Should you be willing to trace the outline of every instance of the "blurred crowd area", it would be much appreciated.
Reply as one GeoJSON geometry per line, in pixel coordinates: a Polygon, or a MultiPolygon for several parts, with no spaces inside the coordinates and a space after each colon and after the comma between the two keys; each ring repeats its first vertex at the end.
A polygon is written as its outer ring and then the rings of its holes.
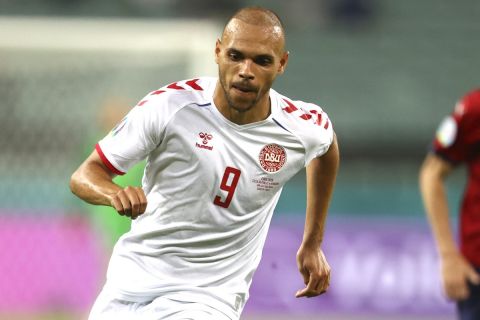
{"type": "MultiPolygon", "coordinates": [[[[84,314],[102,283],[105,265],[113,243],[128,227],[128,221],[118,218],[112,210],[88,206],[71,195],[68,186],[70,175],[93,149],[95,144],[147,93],[173,81],[217,73],[213,58],[214,43],[227,19],[235,10],[245,5],[263,5],[275,10],[282,18],[286,28],[290,59],[286,74],[278,79],[273,88],[294,99],[310,101],[323,107],[333,121],[341,149],[341,165],[329,217],[333,230],[329,236],[337,241],[340,232],[348,232],[347,242],[366,243],[355,252],[343,246],[333,261],[354,263],[370,242],[387,237],[394,244],[375,247],[383,254],[371,257],[381,281],[370,284],[388,290],[407,269],[414,272],[420,252],[412,252],[411,239],[417,239],[432,255],[421,267],[424,274],[435,275],[435,254],[426,225],[417,185],[417,172],[441,119],[451,111],[457,99],[465,92],[479,85],[478,63],[480,2],[473,0],[454,2],[446,0],[403,1],[385,0],[258,1],[222,0],[185,1],[161,0],[86,1],[72,0],[0,0],[0,244],[0,261],[14,261],[0,265],[0,315],[29,308],[34,311],[84,314]],[[377,232],[385,226],[415,226],[415,232],[402,243],[377,232]],[[404,254],[398,261],[399,269],[385,261],[389,251],[399,249],[404,254]],[[346,226],[359,221],[372,227],[367,235],[346,226]],[[70,283],[72,272],[79,272],[84,281],[70,283]],[[69,299],[72,290],[81,293],[79,298],[69,299]],[[23,285],[10,290],[19,280],[23,285]]],[[[330,312],[347,309],[353,314],[360,309],[392,315],[405,310],[425,319],[438,303],[444,316],[452,311],[434,294],[435,284],[433,280],[421,288],[426,309],[412,310],[403,306],[375,309],[374,296],[335,296],[337,302],[343,298],[358,302],[356,307],[341,305],[330,312]]],[[[274,219],[274,235],[285,226],[284,219],[295,219],[294,225],[302,225],[305,206],[304,173],[299,173],[285,188],[274,219]]],[[[454,217],[463,185],[464,171],[460,170],[450,179],[449,194],[454,217]]],[[[287,314],[299,309],[286,303],[280,306],[261,300],[249,315],[278,309],[287,314]]],[[[265,275],[275,275],[269,268],[281,268],[282,262],[267,253],[265,275]]],[[[122,183],[140,184],[142,169],[141,163],[122,183]]],[[[415,302],[415,295],[408,295],[413,285],[405,290],[404,304],[415,302]]]]}
{"type": "Polygon", "coordinates": [[[283,20],[301,27],[311,24],[318,25],[327,19],[344,19],[353,22],[370,19],[374,13],[376,4],[374,0],[300,0],[293,3],[289,1],[262,0],[258,1],[244,0],[198,0],[186,1],[164,0],[124,0],[120,1],[108,0],[99,3],[93,0],[82,1],[78,0],[49,0],[27,1],[2,0],[0,3],[3,14],[12,15],[28,15],[116,17],[161,18],[201,18],[225,20],[236,10],[246,5],[258,5],[272,8],[281,16],[283,20]]]}
{"type": "MultiPolygon", "coordinates": [[[[458,97],[478,84],[477,53],[480,45],[476,40],[480,26],[476,19],[479,9],[478,1],[468,0],[456,5],[447,0],[413,1],[334,0],[314,1],[174,1],[134,0],[93,2],[52,0],[34,1],[0,1],[0,34],[0,123],[1,127],[0,198],[3,208],[39,208],[74,209],[80,204],[71,198],[66,187],[69,174],[93,147],[94,142],[107,133],[120,118],[148,92],[170,82],[202,75],[217,75],[213,59],[213,46],[228,16],[239,7],[256,3],[275,9],[285,21],[290,59],[287,73],[278,79],[275,88],[288,96],[317,103],[325,109],[334,123],[341,147],[342,162],[336,196],[331,211],[345,213],[422,214],[416,184],[416,173],[440,120],[452,109],[458,97]],[[182,28],[174,24],[181,20],[182,28]]],[[[281,202],[280,211],[302,211],[302,201],[290,201],[281,202]]],[[[288,194],[303,190],[302,175],[292,181],[288,194]]],[[[452,195],[457,196],[462,186],[453,182],[452,195]]]]}

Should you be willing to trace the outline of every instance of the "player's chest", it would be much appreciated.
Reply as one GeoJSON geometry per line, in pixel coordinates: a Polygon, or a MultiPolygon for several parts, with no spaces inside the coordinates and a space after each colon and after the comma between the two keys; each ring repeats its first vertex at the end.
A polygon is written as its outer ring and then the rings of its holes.
{"type": "Polygon", "coordinates": [[[170,124],[165,137],[166,148],[178,155],[183,155],[186,166],[196,166],[204,179],[211,180],[212,184],[217,185],[222,184],[229,185],[235,180],[241,185],[251,190],[265,192],[273,192],[279,189],[296,173],[304,167],[305,153],[303,145],[294,135],[272,122],[265,122],[258,126],[254,126],[239,130],[217,120],[213,118],[199,116],[188,119],[177,119],[170,124]]]}

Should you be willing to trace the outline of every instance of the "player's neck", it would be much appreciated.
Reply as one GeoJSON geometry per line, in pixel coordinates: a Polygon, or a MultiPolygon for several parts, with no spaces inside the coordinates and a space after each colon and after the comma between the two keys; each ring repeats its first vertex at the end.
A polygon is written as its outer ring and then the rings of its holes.
{"type": "Polygon", "coordinates": [[[230,121],[239,125],[243,125],[257,122],[265,120],[270,115],[271,111],[271,103],[270,98],[268,93],[257,102],[257,103],[246,110],[239,110],[230,105],[221,87],[217,85],[214,95],[213,99],[216,107],[223,116],[230,121]]]}

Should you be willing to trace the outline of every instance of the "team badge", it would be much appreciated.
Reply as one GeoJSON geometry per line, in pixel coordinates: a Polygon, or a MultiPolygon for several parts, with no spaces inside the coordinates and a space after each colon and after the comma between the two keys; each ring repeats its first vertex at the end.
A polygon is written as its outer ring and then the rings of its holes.
{"type": "Polygon", "coordinates": [[[276,144],[268,144],[262,148],[259,154],[259,160],[260,164],[264,170],[271,173],[279,171],[282,168],[286,161],[286,153],[284,148],[276,144]]]}
{"type": "Polygon", "coordinates": [[[436,133],[436,138],[439,143],[443,148],[447,148],[451,146],[454,142],[456,138],[457,132],[457,125],[454,119],[450,116],[449,116],[443,120],[439,126],[436,133]]]}

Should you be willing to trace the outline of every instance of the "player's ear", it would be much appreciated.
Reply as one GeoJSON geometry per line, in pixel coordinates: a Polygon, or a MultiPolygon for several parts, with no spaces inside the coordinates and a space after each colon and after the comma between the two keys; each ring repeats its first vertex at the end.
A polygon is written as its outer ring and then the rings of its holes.
{"type": "Polygon", "coordinates": [[[221,50],[221,40],[219,39],[216,40],[215,51],[215,61],[218,65],[219,61],[219,57],[221,50]]]}
{"type": "Polygon", "coordinates": [[[288,63],[289,53],[290,52],[286,51],[283,54],[283,55],[280,60],[280,64],[278,70],[278,74],[283,74],[285,70],[288,63]]]}

